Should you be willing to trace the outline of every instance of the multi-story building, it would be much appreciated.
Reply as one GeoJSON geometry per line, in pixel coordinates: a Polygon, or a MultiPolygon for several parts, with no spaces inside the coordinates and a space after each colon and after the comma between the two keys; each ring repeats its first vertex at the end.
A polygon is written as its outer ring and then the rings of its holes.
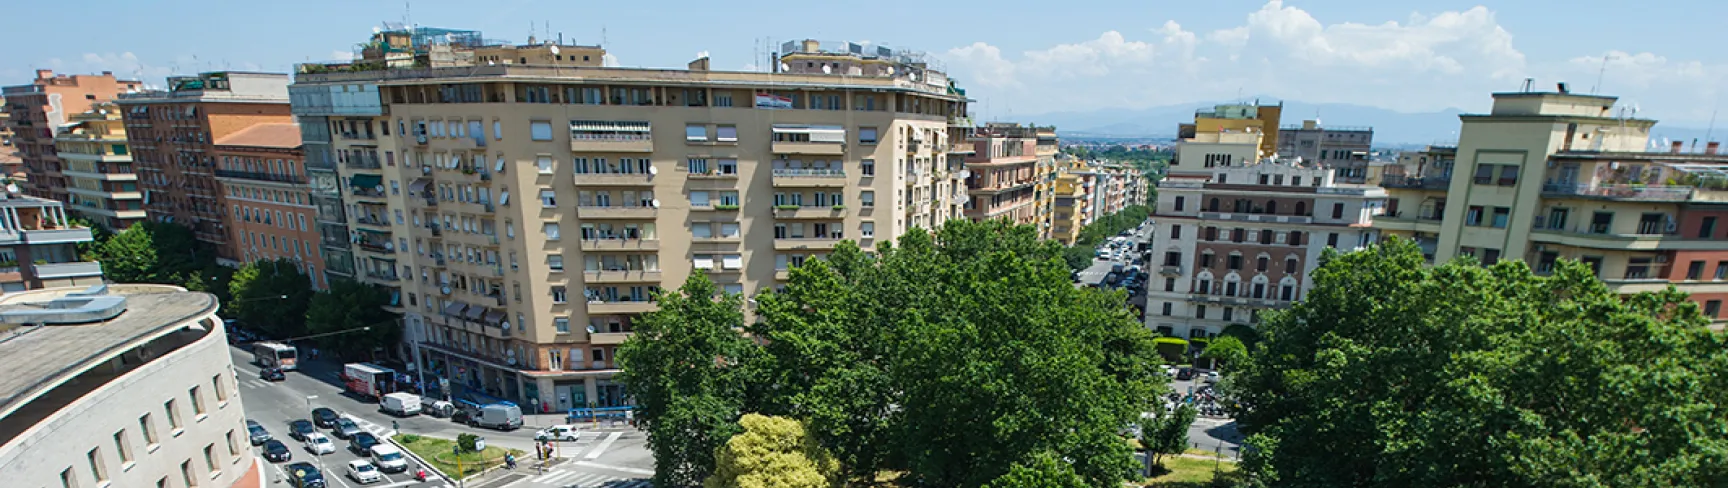
{"type": "Polygon", "coordinates": [[[1325,248],[1354,249],[1379,240],[1376,230],[1367,226],[1383,211],[1387,192],[1377,187],[1336,183],[1334,170],[1288,159],[1246,164],[1217,165],[1211,168],[1171,168],[1171,173],[1157,185],[1156,229],[1149,259],[1159,272],[1147,284],[1146,323],[1162,335],[1182,337],[1212,337],[1233,324],[1256,325],[1261,310],[1284,307],[1301,298],[1312,285],[1308,277],[1325,248]]]}
{"type": "Polygon", "coordinates": [[[1319,120],[1304,120],[1302,124],[1282,127],[1277,133],[1278,157],[1299,157],[1306,161],[1312,161],[1324,167],[1336,169],[1339,182],[1364,183],[1368,172],[1374,130],[1370,127],[1322,126],[1319,120]]]}
{"type": "Polygon", "coordinates": [[[141,89],[142,84],[137,81],[116,79],[110,71],[96,75],[57,75],[50,70],[36,70],[34,80],[29,84],[0,88],[0,94],[5,95],[9,129],[13,132],[13,145],[22,161],[27,180],[19,185],[26,194],[70,203],[69,183],[62,172],[62,164],[55,146],[55,138],[75,115],[89,111],[93,105],[112,100],[119,94],[141,89]]]}
{"type": "Polygon", "coordinates": [[[1066,171],[1062,171],[1055,177],[1055,181],[1050,185],[1053,203],[1050,237],[1064,245],[1072,245],[1078,241],[1082,229],[1091,222],[1090,207],[1091,201],[1087,196],[1079,174],[1066,171]]]}
{"type": "Polygon", "coordinates": [[[974,221],[998,219],[1006,219],[1014,223],[1038,226],[1041,233],[1046,232],[1048,215],[1043,212],[1038,189],[1046,172],[1040,168],[1054,165],[1054,129],[999,123],[991,123],[976,129],[969,140],[974,150],[965,159],[966,191],[971,198],[965,209],[965,216],[974,221]],[[1050,143],[1046,154],[1041,154],[1040,134],[1048,134],[1050,143]]]}
{"type": "Polygon", "coordinates": [[[214,171],[217,166],[215,142],[255,125],[292,122],[286,92],[287,76],[282,74],[235,72],[211,72],[198,75],[169,77],[167,89],[125,94],[117,101],[125,115],[128,137],[139,178],[145,193],[145,206],[152,220],[178,223],[192,229],[198,239],[216,247],[219,261],[233,266],[243,257],[233,253],[238,247],[228,242],[231,231],[227,204],[214,171]]]}
{"type": "Polygon", "coordinates": [[[1420,178],[1392,179],[1383,183],[1392,193],[1391,218],[1376,219],[1375,228],[1416,239],[1440,263],[1465,254],[1489,263],[1502,259],[1524,259],[1539,273],[1548,273],[1560,258],[1590,263],[1611,289],[1624,293],[1657,290],[1672,285],[1687,293],[1720,328],[1725,323],[1721,303],[1728,298],[1728,224],[1718,223],[1728,219],[1728,155],[1719,154],[1719,146],[1711,142],[1702,153],[1686,153],[1678,142],[1664,152],[1648,150],[1650,129],[1657,121],[1632,117],[1629,109],[1615,107],[1616,97],[1553,92],[1496,93],[1490,114],[1464,114],[1457,150],[1429,148],[1428,167],[1414,171],[1420,178]]]}
{"type": "Polygon", "coordinates": [[[143,200],[133,168],[124,125],[119,108],[110,102],[94,106],[90,111],[71,116],[71,122],[55,138],[58,157],[62,165],[62,174],[70,186],[67,204],[72,211],[110,230],[122,230],[146,218],[143,200]]]}
{"type": "Polygon", "coordinates": [[[8,189],[0,192],[0,294],[47,287],[84,286],[103,282],[101,263],[81,261],[76,245],[93,241],[91,229],[72,225],[61,202],[17,194],[8,189]]]}
{"type": "Polygon", "coordinates": [[[1260,135],[1254,138],[1255,150],[1252,158],[1237,160],[1247,162],[1258,161],[1271,157],[1277,152],[1282,105],[1262,105],[1257,101],[1246,104],[1226,104],[1196,111],[1194,123],[1178,123],[1177,139],[1181,141],[1198,138],[1208,140],[1224,135],[1251,133],[1260,135]]]}
{"type": "Polygon", "coordinates": [[[262,463],[252,454],[236,375],[215,296],[161,285],[97,285],[88,287],[60,288],[8,294],[0,298],[0,330],[8,339],[0,343],[0,369],[7,373],[0,383],[0,476],[7,486],[50,487],[260,487],[265,485],[262,463]]]}
{"type": "Polygon", "coordinates": [[[301,270],[310,276],[315,287],[326,284],[316,212],[303,163],[301,131],[298,125],[291,123],[263,123],[253,125],[217,140],[213,147],[217,162],[215,174],[229,208],[229,241],[234,248],[227,253],[244,262],[285,258],[298,262],[301,270]]]}
{"type": "MultiPolygon", "coordinates": [[[[952,123],[963,119],[966,102],[945,77],[907,53],[877,51],[870,55],[803,49],[786,54],[775,73],[709,71],[703,58],[684,70],[612,68],[555,64],[480,62],[461,67],[396,69],[366,59],[347,66],[304,66],[290,90],[302,133],[330,273],[336,274],[346,258],[356,279],[390,288],[427,375],[448,378],[458,396],[493,395],[545,410],[627,402],[622,386],[614,382],[613,349],[630,335],[636,316],[654,309],[653,291],[680,285],[691,273],[707,273],[725,292],[753,295],[786,280],[787,268],[828,253],[842,239],[867,247],[963,214],[966,175],[950,156],[952,123]]],[[[480,49],[457,44],[456,54],[480,49]]]]}

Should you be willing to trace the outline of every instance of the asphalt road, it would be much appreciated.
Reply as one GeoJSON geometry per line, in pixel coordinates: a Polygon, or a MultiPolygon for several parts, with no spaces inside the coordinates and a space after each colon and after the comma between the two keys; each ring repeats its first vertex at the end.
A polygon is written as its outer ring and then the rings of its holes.
{"type": "MultiPolygon", "coordinates": [[[[497,473],[480,480],[470,480],[463,488],[546,488],[586,487],[630,488],[646,486],[653,469],[653,458],[645,443],[645,435],[633,429],[582,426],[578,441],[558,443],[556,453],[562,459],[543,474],[537,472],[533,438],[536,428],[558,422],[556,416],[526,415],[524,428],[509,432],[473,428],[443,419],[425,415],[399,418],[378,411],[378,403],[345,394],[338,378],[339,364],[301,357],[299,371],[288,371],[286,381],[266,382],[260,379],[250,351],[236,346],[230,350],[239,375],[243,400],[248,417],[259,422],[294,449],[294,461],[308,460],[321,465],[332,488],[361,488],[356,482],[342,477],[347,461],[359,458],[343,449],[333,454],[313,456],[287,435],[287,423],[295,419],[309,419],[311,408],[330,407],[382,439],[392,433],[393,421],[403,432],[452,439],[465,432],[480,435],[491,445],[522,450],[528,453],[519,460],[517,470],[497,473]]],[[[393,474],[388,482],[368,485],[372,487],[441,487],[444,482],[415,484],[409,474],[393,474]]],[[[266,469],[272,482],[282,475],[278,466],[266,469]]],[[[338,440],[338,447],[346,447],[345,441],[338,440]]]]}

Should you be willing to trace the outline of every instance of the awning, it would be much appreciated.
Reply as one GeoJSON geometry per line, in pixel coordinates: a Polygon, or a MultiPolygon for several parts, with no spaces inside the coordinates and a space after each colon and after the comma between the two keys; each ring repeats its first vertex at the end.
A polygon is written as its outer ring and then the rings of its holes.
{"type": "Polygon", "coordinates": [[[350,182],[351,186],[355,188],[361,188],[372,189],[380,186],[382,182],[382,177],[378,175],[360,174],[351,177],[350,182]]]}
{"type": "Polygon", "coordinates": [[[483,317],[487,309],[481,306],[470,306],[466,312],[466,319],[472,321],[478,321],[483,317]]]}
{"type": "Polygon", "coordinates": [[[447,304],[443,310],[443,315],[461,317],[468,304],[461,302],[452,302],[447,304]]]}
{"type": "Polygon", "coordinates": [[[637,121],[585,121],[577,120],[570,123],[571,131],[594,132],[639,132],[646,133],[652,131],[649,122],[637,121]]]}
{"type": "Polygon", "coordinates": [[[409,191],[412,193],[418,193],[425,189],[430,184],[432,180],[428,178],[420,178],[411,182],[409,186],[409,191]]]}
{"type": "Polygon", "coordinates": [[[493,309],[489,309],[485,314],[484,321],[493,325],[501,324],[507,315],[503,310],[493,309]]]}

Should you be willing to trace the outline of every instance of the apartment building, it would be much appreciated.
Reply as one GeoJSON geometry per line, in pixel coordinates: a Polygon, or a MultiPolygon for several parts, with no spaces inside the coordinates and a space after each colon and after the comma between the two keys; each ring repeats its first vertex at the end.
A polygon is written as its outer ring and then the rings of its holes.
{"type": "Polygon", "coordinates": [[[1307,274],[1316,267],[1324,248],[1354,249],[1378,241],[1378,231],[1368,226],[1385,210],[1386,192],[1378,187],[1337,183],[1335,170],[1289,159],[1217,166],[1210,169],[1175,171],[1157,185],[1156,228],[1149,258],[1159,273],[1147,283],[1146,325],[1167,337],[1213,337],[1232,325],[1254,326],[1262,310],[1287,307],[1313,286],[1307,274]]]}
{"type": "Polygon", "coordinates": [[[128,138],[145,198],[145,207],[152,220],[178,223],[192,229],[198,239],[217,248],[219,262],[234,266],[243,258],[228,238],[233,233],[227,201],[214,172],[218,164],[214,143],[257,124],[292,123],[286,94],[287,76],[282,74],[230,72],[168,77],[166,89],[124,94],[117,102],[124,113],[128,138]]]}
{"type": "Polygon", "coordinates": [[[1611,289],[1624,293],[1659,290],[1671,285],[1689,294],[1720,328],[1725,322],[1721,303],[1728,298],[1728,229],[1718,222],[1728,220],[1728,157],[1712,142],[1700,152],[1686,152],[1682,146],[1653,147],[1648,135],[1656,120],[1636,118],[1612,96],[1571,94],[1563,90],[1554,92],[1525,91],[1495,94],[1491,113],[1461,115],[1462,129],[1455,155],[1439,166],[1419,170],[1422,178],[1383,182],[1391,193],[1390,217],[1375,220],[1376,229],[1417,239],[1438,263],[1467,254],[1490,264],[1501,259],[1524,259],[1539,273],[1548,273],[1558,259],[1575,259],[1592,265],[1611,289]]]}
{"type": "Polygon", "coordinates": [[[1044,168],[1053,167],[1055,150],[1054,129],[1001,123],[990,123],[976,129],[968,141],[974,148],[965,158],[966,184],[965,191],[971,198],[965,209],[965,217],[975,221],[1006,219],[1018,224],[1035,225],[1043,233],[1048,233],[1049,214],[1044,208],[1038,186],[1049,171],[1044,168]],[[1047,134],[1047,144],[1040,145],[1040,134],[1047,134]]]}
{"type": "Polygon", "coordinates": [[[1210,109],[1196,110],[1193,123],[1179,123],[1177,132],[1179,141],[1194,139],[1209,140],[1239,134],[1259,134],[1254,140],[1255,145],[1253,157],[1235,161],[1252,162],[1272,157],[1278,149],[1282,103],[1275,105],[1263,105],[1257,100],[1252,103],[1217,105],[1210,109]]]}
{"type": "Polygon", "coordinates": [[[1373,128],[1364,126],[1322,126],[1319,120],[1304,120],[1301,125],[1292,125],[1281,127],[1277,135],[1277,154],[1281,157],[1299,157],[1307,161],[1312,161],[1322,166],[1337,169],[1340,182],[1353,183],[1364,183],[1368,173],[1373,136],[1373,128]]]}
{"type": "Polygon", "coordinates": [[[264,487],[266,474],[251,452],[238,383],[215,296],[162,285],[96,285],[88,287],[58,288],[6,294],[0,298],[0,331],[9,338],[0,344],[0,369],[8,373],[0,387],[0,475],[10,487],[264,487]]]}
{"type": "Polygon", "coordinates": [[[126,137],[125,129],[118,107],[111,103],[96,104],[90,111],[72,116],[70,122],[55,138],[57,153],[62,165],[62,174],[68,183],[68,205],[72,212],[110,230],[122,230],[144,219],[146,215],[126,137]]]}
{"type": "MultiPolygon", "coordinates": [[[[705,272],[725,291],[751,296],[782,283],[790,267],[825,255],[842,239],[868,247],[964,213],[967,180],[951,138],[967,104],[948,79],[912,53],[874,51],[866,55],[799,41],[772,73],[707,71],[704,58],[684,70],[483,62],[452,68],[395,69],[366,58],[346,66],[304,66],[289,91],[299,120],[330,273],[337,274],[349,258],[352,277],[391,289],[424,371],[449,380],[457,396],[498,396],[540,410],[626,403],[624,388],[615,382],[614,348],[629,336],[637,315],[654,309],[653,291],[680,285],[690,273],[705,272]]],[[[402,46],[420,64],[437,50],[478,51],[479,46],[402,46]]]]}
{"type": "Polygon", "coordinates": [[[65,129],[73,116],[89,111],[94,105],[112,100],[119,94],[141,89],[143,85],[138,81],[117,79],[110,71],[96,75],[72,75],[56,74],[51,70],[35,70],[35,80],[28,84],[0,88],[0,94],[4,95],[8,114],[7,127],[13,134],[12,145],[21,159],[26,177],[19,186],[25,194],[70,203],[69,182],[65,176],[54,138],[65,129]]]}
{"type": "Polygon", "coordinates": [[[76,245],[94,240],[90,229],[72,225],[61,202],[22,195],[10,188],[0,191],[0,293],[10,293],[32,289],[99,284],[104,280],[101,263],[81,261],[76,245]]]}
{"type": "Polygon", "coordinates": [[[214,145],[217,166],[214,173],[229,206],[230,235],[228,241],[235,248],[228,252],[243,261],[289,259],[298,263],[301,270],[310,276],[315,287],[326,285],[316,212],[304,167],[300,127],[293,123],[264,123],[254,125],[217,140],[214,145]]]}

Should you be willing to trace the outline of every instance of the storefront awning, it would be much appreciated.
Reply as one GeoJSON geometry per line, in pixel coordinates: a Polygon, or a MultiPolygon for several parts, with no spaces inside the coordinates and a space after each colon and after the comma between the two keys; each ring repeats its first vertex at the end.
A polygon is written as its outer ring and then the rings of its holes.
{"type": "Polygon", "coordinates": [[[378,175],[359,174],[351,177],[350,182],[351,186],[355,188],[360,188],[371,189],[379,187],[382,181],[382,177],[378,175]]]}
{"type": "Polygon", "coordinates": [[[467,304],[460,302],[451,302],[444,307],[443,314],[448,316],[461,317],[464,311],[467,307],[467,304]]]}
{"type": "Polygon", "coordinates": [[[505,311],[494,309],[490,309],[485,314],[484,321],[487,323],[496,325],[502,323],[506,316],[505,311]]]}

